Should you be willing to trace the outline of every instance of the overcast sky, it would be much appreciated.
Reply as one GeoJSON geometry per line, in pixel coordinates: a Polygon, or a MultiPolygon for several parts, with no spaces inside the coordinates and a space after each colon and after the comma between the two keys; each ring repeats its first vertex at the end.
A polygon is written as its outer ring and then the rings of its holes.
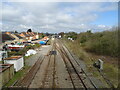
{"type": "Polygon", "coordinates": [[[9,0],[5,0],[0,6],[2,10],[2,16],[0,19],[0,23],[2,26],[0,29],[3,31],[9,31],[16,30],[20,32],[25,31],[30,28],[34,31],[43,32],[49,32],[53,33],[58,32],[67,32],[71,31],[80,32],[86,31],[90,29],[94,32],[107,30],[118,24],[118,3],[116,2],[6,2],[9,0]]]}

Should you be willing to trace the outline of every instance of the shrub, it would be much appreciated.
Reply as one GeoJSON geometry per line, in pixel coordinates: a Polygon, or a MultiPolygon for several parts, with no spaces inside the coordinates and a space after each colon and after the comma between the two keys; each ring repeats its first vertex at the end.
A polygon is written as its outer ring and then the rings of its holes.
{"type": "Polygon", "coordinates": [[[94,33],[92,37],[90,37],[90,39],[86,42],[85,47],[86,50],[89,51],[96,52],[94,53],[100,54],[114,56],[118,56],[118,52],[119,54],[118,49],[118,40],[117,42],[118,39],[116,31],[107,31],[99,33],[94,33]]]}

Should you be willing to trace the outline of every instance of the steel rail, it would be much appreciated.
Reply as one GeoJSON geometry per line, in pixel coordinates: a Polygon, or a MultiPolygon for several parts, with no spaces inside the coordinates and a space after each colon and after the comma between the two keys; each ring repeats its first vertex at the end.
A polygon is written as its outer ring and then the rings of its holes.
{"type": "MultiPolygon", "coordinates": [[[[72,66],[78,76],[82,83],[85,89],[87,90],[87,88],[81,77],[73,64],[69,57],[64,49],[63,49],[65,53],[65,54],[72,66]]],[[[63,47],[62,46],[62,48],[63,48],[63,47]]]]}
{"type": "Polygon", "coordinates": [[[68,66],[66,60],[65,62],[65,58],[63,54],[64,53],[60,53],[63,52],[61,50],[57,48],[57,49],[59,52],[65,64],[67,70],[72,83],[74,89],[76,89],[75,86],[72,76],[70,73],[69,69],[68,71],[68,66]]]}
{"type": "MultiPolygon", "coordinates": [[[[49,56],[48,61],[49,59],[47,66],[45,70],[45,73],[44,78],[42,82],[44,84],[39,88],[46,88],[45,85],[45,84],[47,81],[47,77],[49,70],[47,69],[49,69],[51,57],[52,55],[49,54],[49,56]]],[[[54,72],[55,68],[55,56],[54,59],[53,68],[54,66],[53,70],[52,68],[53,72],[52,78],[53,76],[52,83],[52,88],[54,88],[54,86],[55,82],[54,79],[55,75],[54,77],[55,72],[54,74],[55,70],[54,72]]],[[[54,48],[55,42],[53,42],[51,51],[55,49],[54,48]]]]}
{"type": "Polygon", "coordinates": [[[65,44],[64,45],[67,49],[68,51],[75,61],[81,68],[82,72],[84,72],[85,76],[86,75],[90,82],[96,90],[97,90],[98,87],[94,84],[94,83],[89,77],[87,74],[80,65],[79,63],[75,58],[68,48],[67,48],[65,44]]]}
{"type": "MultiPolygon", "coordinates": [[[[41,55],[33,66],[32,66],[24,77],[18,81],[16,82],[18,83],[13,84],[15,85],[7,88],[29,88],[29,86],[33,80],[37,72],[40,68],[42,63],[43,63],[45,56],[41,58],[43,59],[41,60],[40,61],[41,57],[41,55]]],[[[50,56],[49,55],[49,57],[50,57],[50,56]]]]}
{"type": "MultiPolygon", "coordinates": [[[[87,88],[80,76],[78,72],[73,64],[70,59],[66,52],[63,48],[62,46],[60,47],[63,49],[60,49],[63,55],[65,55],[73,68],[79,79],[86,90],[87,90],[87,88]]],[[[66,62],[65,59],[64,61],[66,62]]],[[[66,63],[66,65],[67,65],[67,64],[66,63]]],[[[73,85],[74,85],[74,84],[73,83],[73,85]]],[[[74,87],[75,89],[75,86],[74,87]]]]}
{"type": "Polygon", "coordinates": [[[41,59],[39,56],[39,58],[35,64],[34,64],[32,68],[31,66],[31,68],[27,74],[26,74],[24,78],[17,83],[16,86],[24,86],[28,88],[35,76],[38,70],[39,70],[42,63],[44,59],[44,56],[41,61],[40,59],[41,59]]]}
{"type": "MultiPolygon", "coordinates": [[[[86,76],[95,89],[97,90],[98,87],[96,85],[89,77],[85,71],[83,69],[80,64],[75,58],[68,48],[66,46],[64,43],[64,47],[67,48],[67,49],[70,54],[78,65],[80,66],[82,71],[86,76]]],[[[61,42],[61,41],[60,40],[60,42],[61,42]]]]}

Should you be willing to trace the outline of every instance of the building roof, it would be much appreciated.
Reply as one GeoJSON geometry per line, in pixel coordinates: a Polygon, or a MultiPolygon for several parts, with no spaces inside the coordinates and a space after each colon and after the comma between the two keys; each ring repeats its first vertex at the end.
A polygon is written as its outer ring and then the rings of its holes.
{"type": "Polygon", "coordinates": [[[10,40],[14,40],[16,39],[11,36],[7,34],[3,33],[2,34],[2,41],[4,42],[10,40]]]}
{"type": "Polygon", "coordinates": [[[30,36],[34,36],[34,33],[32,32],[27,32],[26,34],[30,36]]]}
{"type": "Polygon", "coordinates": [[[15,35],[20,39],[24,38],[22,37],[18,34],[13,34],[15,35]]]}
{"type": "Polygon", "coordinates": [[[27,37],[31,36],[25,33],[27,32],[25,32],[20,33],[23,34],[27,37]]]}
{"type": "Polygon", "coordinates": [[[4,59],[5,60],[16,60],[22,57],[23,56],[13,56],[9,57],[4,59]]]}
{"type": "Polygon", "coordinates": [[[10,67],[14,65],[12,64],[0,64],[0,73],[4,71],[10,67]]]}

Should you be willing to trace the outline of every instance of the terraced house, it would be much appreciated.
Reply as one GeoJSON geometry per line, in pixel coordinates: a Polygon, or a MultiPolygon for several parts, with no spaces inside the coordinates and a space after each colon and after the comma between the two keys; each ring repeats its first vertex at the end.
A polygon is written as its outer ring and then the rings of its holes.
{"type": "Polygon", "coordinates": [[[15,38],[14,42],[22,42],[23,40],[23,39],[18,33],[12,32],[6,32],[6,34],[14,38],[15,38]]]}
{"type": "Polygon", "coordinates": [[[31,41],[34,40],[39,39],[39,37],[38,33],[32,32],[31,28],[30,30],[29,28],[27,32],[23,32],[19,35],[22,37],[27,41],[31,41]]]}
{"type": "Polygon", "coordinates": [[[6,33],[2,33],[2,43],[9,44],[13,42],[14,42],[15,38],[10,35],[6,33]]]}

